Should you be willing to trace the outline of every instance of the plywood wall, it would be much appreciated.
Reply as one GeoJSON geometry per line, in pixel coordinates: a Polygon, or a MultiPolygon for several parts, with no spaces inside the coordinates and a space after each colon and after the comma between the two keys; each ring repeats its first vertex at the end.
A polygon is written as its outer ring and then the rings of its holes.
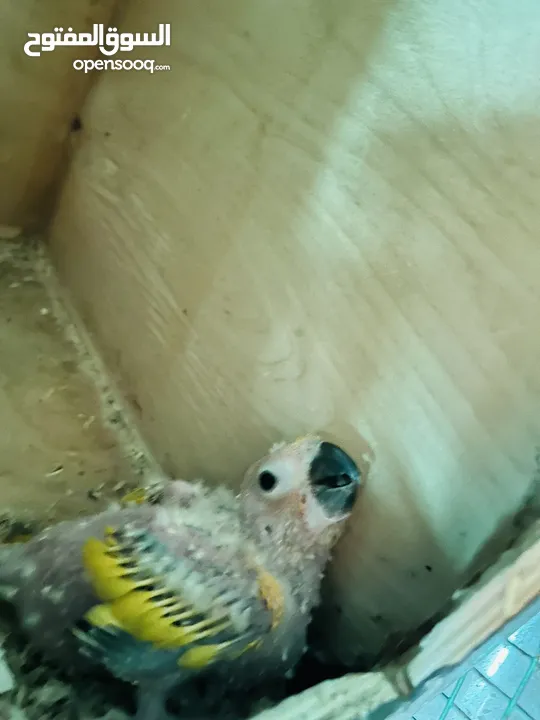
{"type": "Polygon", "coordinates": [[[31,57],[24,53],[24,45],[29,40],[28,33],[51,33],[54,27],[72,28],[77,32],[88,32],[94,23],[108,23],[117,0],[48,0],[42,3],[31,0],[3,0],[0,6],[0,236],[15,236],[18,230],[33,230],[43,227],[50,215],[55,199],[60,177],[69,158],[72,141],[72,120],[79,110],[93,77],[74,70],[73,60],[88,58],[95,54],[95,48],[73,47],[60,47],[51,52],[45,52],[39,57],[31,57]]]}
{"type": "Polygon", "coordinates": [[[274,440],[319,428],[338,436],[370,471],[367,490],[337,556],[331,579],[336,600],[329,625],[335,648],[348,659],[379,650],[390,634],[410,629],[438,609],[500,523],[519,505],[534,470],[535,447],[540,442],[540,237],[540,41],[540,6],[536,0],[335,0],[182,0],[133,0],[123,20],[123,30],[152,31],[160,21],[171,23],[172,46],[140,54],[172,68],[167,72],[106,71],[85,107],[81,145],[67,181],[50,240],[55,261],[158,457],[169,472],[236,484],[245,466],[274,440]]]}

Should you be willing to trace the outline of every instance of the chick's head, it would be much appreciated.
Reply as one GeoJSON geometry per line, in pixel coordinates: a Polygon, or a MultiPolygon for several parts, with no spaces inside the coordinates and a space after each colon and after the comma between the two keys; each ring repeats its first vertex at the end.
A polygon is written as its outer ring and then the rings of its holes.
{"type": "Polygon", "coordinates": [[[264,538],[271,543],[277,543],[285,539],[292,540],[297,546],[305,548],[319,546],[330,548],[340,535],[345,522],[351,514],[361,483],[361,474],[354,460],[339,446],[310,435],[299,439],[292,443],[284,443],[273,446],[267,455],[252,465],[246,473],[240,496],[240,500],[244,517],[259,539],[264,538]]]}

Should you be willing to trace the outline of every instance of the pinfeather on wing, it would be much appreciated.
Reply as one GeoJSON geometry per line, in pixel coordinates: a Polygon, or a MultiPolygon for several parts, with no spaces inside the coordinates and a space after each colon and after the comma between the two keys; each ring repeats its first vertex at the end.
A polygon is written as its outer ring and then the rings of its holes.
{"type": "Polygon", "coordinates": [[[112,529],[108,528],[104,540],[89,538],[83,547],[83,560],[91,585],[101,602],[90,609],[74,630],[85,653],[108,667],[114,674],[125,677],[133,671],[125,665],[128,658],[134,658],[127,665],[136,665],[139,673],[144,666],[149,673],[174,660],[180,669],[191,671],[201,670],[219,660],[237,656],[256,646],[265,634],[278,624],[281,616],[280,584],[270,574],[261,570],[255,573],[256,596],[246,595],[244,587],[236,587],[223,569],[208,567],[205,573],[198,573],[185,557],[179,558],[150,532],[139,528],[112,529]]]}

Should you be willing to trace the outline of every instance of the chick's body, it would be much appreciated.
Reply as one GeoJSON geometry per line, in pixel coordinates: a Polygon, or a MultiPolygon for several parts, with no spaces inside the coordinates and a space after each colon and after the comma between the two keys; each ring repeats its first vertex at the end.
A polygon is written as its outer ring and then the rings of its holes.
{"type": "Polygon", "coordinates": [[[51,658],[75,671],[101,665],[114,675],[139,686],[138,720],[153,720],[164,716],[164,699],[171,689],[196,673],[209,672],[226,683],[253,684],[259,678],[283,674],[295,666],[303,651],[311,607],[317,602],[322,571],[343,520],[350,510],[350,500],[337,500],[315,476],[335,479],[337,471],[351,480],[352,495],[358,482],[353,462],[337,447],[310,437],[294,444],[278,446],[248,471],[241,494],[237,498],[224,489],[210,491],[201,486],[172,483],[162,503],[110,510],[93,517],[66,522],[50,528],[24,545],[14,547],[0,565],[0,594],[15,604],[22,625],[32,643],[51,658]],[[330,475],[321,458],[329,449],[335,466],[330,475]]]}

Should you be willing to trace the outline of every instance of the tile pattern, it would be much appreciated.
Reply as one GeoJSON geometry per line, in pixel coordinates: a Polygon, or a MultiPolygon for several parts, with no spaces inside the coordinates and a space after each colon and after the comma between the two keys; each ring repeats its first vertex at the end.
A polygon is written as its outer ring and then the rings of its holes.
{"type": "Polygon", "coordinates": [[[427,702],[416,711],[412,720],[540,720],[540,611],[508,637],[501,636],[499,644],[493,647],[459,678],[451,683],[443,692],[427,702]]]}

